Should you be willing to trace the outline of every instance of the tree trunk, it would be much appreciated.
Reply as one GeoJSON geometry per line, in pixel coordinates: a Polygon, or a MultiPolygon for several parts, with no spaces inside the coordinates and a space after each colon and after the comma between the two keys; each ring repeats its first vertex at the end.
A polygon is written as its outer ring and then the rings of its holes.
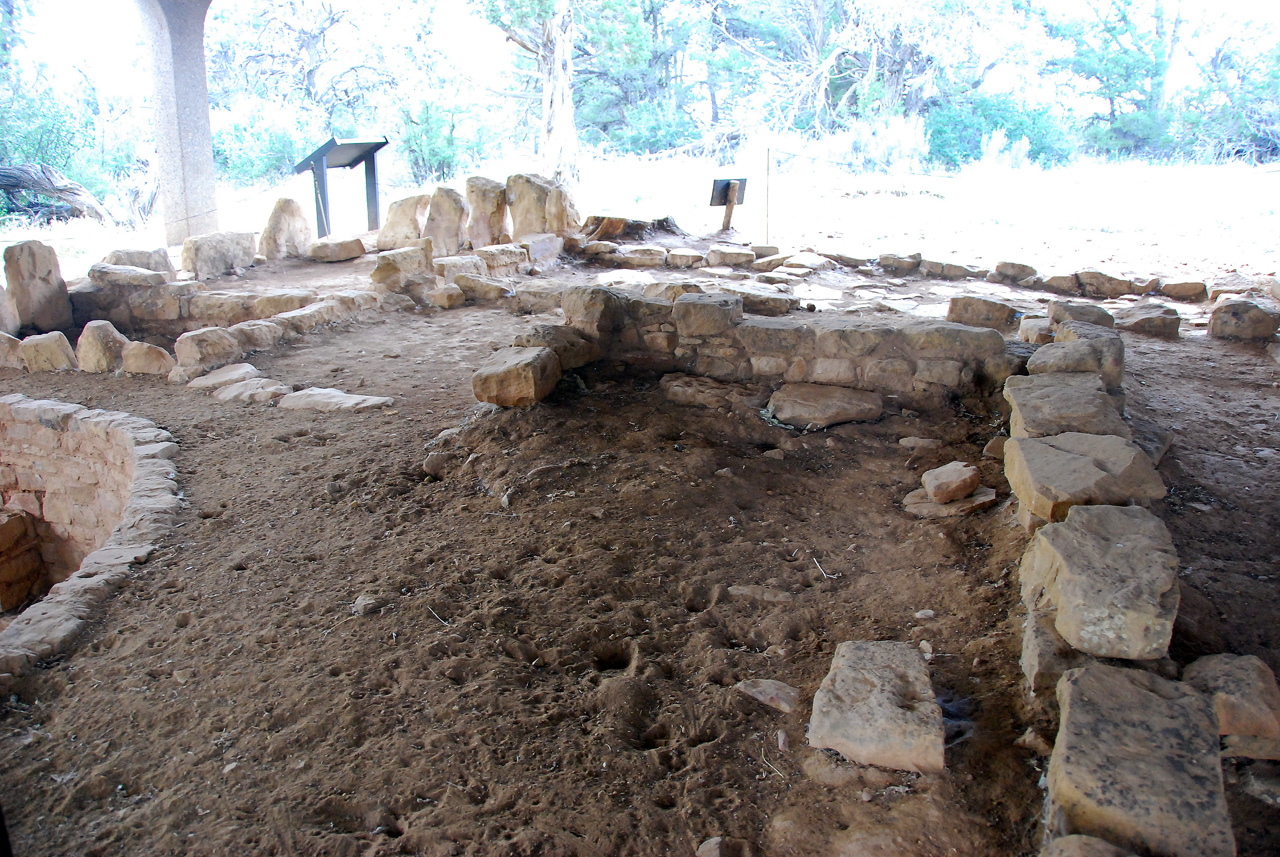
{"type": "Polygon", "coordinates": [[[53,198],[70,206],[76,216],[90,216],[105,223],[114,223],[113,219],[99,201],[82,186],[48,165],[38,164],[26,164],[12,167],[0,167],[0,191],[8,193],[25,192],[34,193],[53,198]]]}
{"type": "Polygon", "coordinates": [[[547,53],[544,66],[542,155],[549,172],[557,182],[570,181],[577,179],[577,135],[572,94],[574,26],[568,0],[556,0],[555,12],[545,25],[543,46],[547,53]]]}

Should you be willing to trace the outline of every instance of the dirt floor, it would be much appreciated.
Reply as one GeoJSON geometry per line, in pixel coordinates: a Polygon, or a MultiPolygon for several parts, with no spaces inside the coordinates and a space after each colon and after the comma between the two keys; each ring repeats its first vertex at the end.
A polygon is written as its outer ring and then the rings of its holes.
{"type": "MultiPolygon", "coordinates": [[[[375,314],[252,359],[268,377],[396,398],[391,409],[361,414],[317,414],[219,402],[151,379],[0,372],[0,389],[140,414],[171,430],[182,447],[174,461],[186,503],[178,527],[94,622],[81,648],[26,679],[0,715],[2,799],[17,854],[687,855],[712,835],[741,839],[753,855],[1019,855],[1036,853],[1045,760],[1014,741],[1046,721],[1021,690],[1015,569],[1025,542],[1008,502],[964,520],[918,521],[900,507],[924,470],[958,458],[981,464],[985,483],[1008,495],[999,464],[980,452],[1001,426],[998,413],[909,412],[802,436],[758,417],[668,404],[652,378],[600,364],[567,377],[550,400],[529,410],[501,412],[475,405],[469,375],[485,355],[543,317],[472,307],[441,314],[375,314]],[[932,678],[948,713],[947,773],[922,777],[855,765],[805,744],[808,705],[842,640],[908,640],[932,651],[932,678]],[[745,678],[775,678],[800,688],[801,706],[782,715],[732,688],[745,678]],[[436,482],[421,467],[428,451],[456,452],[455,466],[436,482]],[[898,443],[909,435],[943,440],[942,449],[914,453],[898,443]]],[[[1179,660],[1217,649],[1258,655],[1280,670],[1274,558],[1280,548],[1280,368],[1262,349],[1192,336],[1171,344],[1127,335],[1129,411],[1177,432],[1162,468],[1171,496],[1155,509],[1172,528],[1196,610],[1174,645],[1179,660]]],[[[840,308],[871,314],[930,310],[956,284],[876,283],[824,274],[840,308]]],[[[1280,851],[1280,817],[1246,793],[1232,764],[1230,798],[1242,855],[1280,851]]],[[[303,274],[280,268],[278,281],[294,285],[303,274]]],[[[1006,294],[1030,308],[1045,295],[1006,294]]]]}

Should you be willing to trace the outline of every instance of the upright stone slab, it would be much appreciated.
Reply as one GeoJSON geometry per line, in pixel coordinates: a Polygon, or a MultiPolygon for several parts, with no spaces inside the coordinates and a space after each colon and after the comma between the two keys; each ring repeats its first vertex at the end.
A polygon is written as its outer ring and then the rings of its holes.
{"type": "Polygon", "coordinates": [[[432,199],[430,194],[419,194],[392,202],[389,207],[386,221],[379,233],[376,246],[379,251],[396,250],[411,246],[413,242],[421,238],[424,233],[432,199]]]}
{"type": "Polygon", "coordinates": [[[1011,407],[1010,431],[1011,437],[1047,437],[1069,432],[1117,436],[1131,440],[1131,430],[1117,411],[1111,398],[1104,390],[1098,374],[1064,373],[1046,373],[1027,376],[1012,376],[1005,382],[1004,397],[1011,407]]]}
{"type": "Polygon", "coordinates": [[[1048,521],[1063,521],[1071,507],[1078,505],[1124,505],[1131,502],[1145,503],[1165,497],[1165,488],[1149,457],[1135,444],[1120,437],[1067,432],[1055,436],[1042,438],[1011,438],[1005,445],[1005,472],[1012,490],[1028,513],[1048,521]]]}
{"type": "Polygon", "coordinates": [[[497,351],[480,366],[473,376],[473,392],[477,399],[504,407],[526,407],[541,401],[553,390],[561,375],[561,367],[554,351],[546,347],[509,347],[497,351]]]}
{"type": "Polygon", "coordinates": [[[844,642],[838,646],[829,672],[815,695],[809,729],[809,744],[815,748],[835,750],[852,762],[902,770],[932,773],[944,770],[944,730],[941,710],[935,699],[926,663],[917,647],[907,643],[878,641],[874,642],[844,642]]]}
{"type": "Polygon", "coordinates": [[[300,204],[295,199],[281,198],[276,203],[259,240],[258,254],[269,260],[300,257],[306,255],[313,240],[313,232],[300,204]]]}
{"type": "Polygon", "coordinates": [[[195,275],[197,279],[207,279],[225,274],[233,269],[250,267],[257,250],[256,236],[252,233],[235,233],[227,232],[206,234],[188,238],[183,242],[182,267],[195,275]]]}
{"type": "Polygon", "coordinates": [[[1068,833],[1096,836],[1138,853],[1175,857],[1235,857],[1235,844],[1224,794],[1217,732],[1210,703],[1192,688],[1145,672],[1092,664],[1065,674],[1056,689],[1062,719],[1047,773],[1052,827],[1068,833]]]}
{"type": "Polygon", "coordinates": [[[470,217],[467,230],[471,246],[474,250],[510,241],[507,222],[509,218],[505,184],[480,176],[474,176],[467,179],[466,186],[467,200],[470,207],[470,217]]]}
{"type": "Polygon", "coordinates": [[[467,244],[467,226],[469,218],[469,206],[465,198],[455,190],[445,187],[438,187],[432,197],[430,209],[422,237],[431,238],[434,255],[440,256],[455,256],[467,244]]]}
{"type": "Polygon", "coordinates": [[[81,371],[93,373],[111,373],[121,369],[123,362],[123,349],[129,340],[117,331],[109,321],[97,320],[91,322],[84,327],[76,346],[76,357],[81,371]]]}
{"type": "Polygon", "coordinates": [[[508,177],[506,184],[506,194],[507,204],[511,215],[513,235],[517,237],[534,234],[549,233],[547,212],[549,198],[555,185],[551,180],[534,174],[518,174],[508,177]]]}
{"type": "Polygon", "coordinates": [[[61,275],[57,255],[53,248],[38,241],[25,241],[6,247],[3,253],[6,282],[5,292],[0,295],[0,332],[15,334],[22,328],[33,328],[42,332],[51,332],[70,327],[73,321],[72,308],[66,284],[61,275]]]}
{"type": "Polygon", "coordinates": [[[1138,660],[1151,660],[1166,657],[1179,602],[1177,578],[1178,556],[1164,522],[1141,507],[1097,506],[1075,506],[1069,510],[1065,522],[1048,524],[1037,531],[1020,565],[1021,596],[1028,609],[1056,607],[1055,628],[1075,649],[1094,656],[1138,660]]]}
{"type": "Polygon", "coordinates": [[[63,333],[58,331],[30,336],[21,341],[20,352],[24,365],[29,373],[63,371],[70,371],[78,368],[74,351],[63,333]]]}
{"type": "Polygon", "coordinates": [[[443,280],[443,284],[453,284],[458,275],[484,276],[488,274],[488,269],[483,259],[476,255],[440,256],[431,263],[435,276],[443,280]]]}
{"type": "Polygon", "coordinates": [[[122,370],[127,374],[146,374],[167,376],[176,366],[176,361],[170,354],[160,347],[140,342],[129,342],[122,348],[122,370]]]}

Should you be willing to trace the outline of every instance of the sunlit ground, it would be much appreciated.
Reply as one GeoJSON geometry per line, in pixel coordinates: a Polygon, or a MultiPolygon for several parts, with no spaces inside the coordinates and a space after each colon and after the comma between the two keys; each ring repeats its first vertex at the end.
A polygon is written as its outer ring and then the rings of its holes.
{"type": "MultiPolygon", "coordinates": [[[[692,235],[707,235],[719,229],[723,210],[708,206],[712,178],[747,178],[746,200],[733,219],[737,240],[865,254],[918,252],[941,261],[990,265],[1002,260],[1026,261],[1044,272],[1071,271],[1089,267],[1146,275],[1209,277],[1229,271],[1268,275],[1280,269],[1280,166],[1165,166],[1084,162],[1053,170],[974,167],[955,176],[859,175],[806,159],[785,159],[762,148],[741,153],[736,165],[724,166],[692,158],[594,160],[584,164],[574,193],[581,215],[608,214],[643,219],[669,216],[692,235]]],[[[154,248],[163,244],[163,229],[158,217],[133,233],[81,220],[34,228],[10,228],[0,233],[0,244],[34,238],[56,246],[66,278],[81,276],[110,250],[127,247],[154,248]]],[[[301,174],[270,188],[219,190],[220,228],[230,231],[259,231],[279,196],[296,197],[314,219],[310,176],[301,174]]],[[[366,231],[363,171],[331,171],[331,215],[336,235],[366,231]]],[[[476,172],[499,179],[530,166],[522,163],[494,163],[476,172]]],[[[382,187],[381,200],[384,212],[388,203],[417,189],[382,187]]]]}

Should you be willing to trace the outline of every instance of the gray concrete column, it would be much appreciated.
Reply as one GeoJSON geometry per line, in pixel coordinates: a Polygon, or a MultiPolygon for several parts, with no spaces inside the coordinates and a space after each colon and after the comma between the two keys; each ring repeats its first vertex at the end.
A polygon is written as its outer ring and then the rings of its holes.
{"type": "Polygon", "coordinates": [[[154,66],[156,132],[160,200],[168,244],[181,244],[187,237],[217,231],[217,219],[209,105],[204,46],[204,21],[212,0],[136,0],[151,31],[154,66]]]}

